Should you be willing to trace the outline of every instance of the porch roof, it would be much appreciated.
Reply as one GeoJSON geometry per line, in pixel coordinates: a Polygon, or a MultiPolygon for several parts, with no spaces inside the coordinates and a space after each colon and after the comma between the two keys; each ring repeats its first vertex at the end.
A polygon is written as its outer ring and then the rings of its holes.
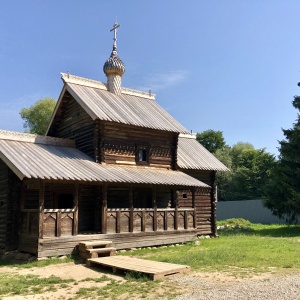
{"type": "Polygon", "coordinates": [[[178,149],[177,158],[178,156],[177,164],[179,168],[184,169],[204,170],[215,171],[229,171],[229,169],[211,153],[203,146],[196,140],[196,136],[191,134],[189,135],[184,134],[180,134],[178,141],[178,149]]]}
{"type": "Polygon", "coordinates": [[[26,135],[18,134],[18,138],[15,134],[10,138],[9,134],[4,134],[0,132],[0,157],[17,176],[22,180],[25,178],[32,179],[55,180],[74,180],[86,182],[134,183],[141,184],[176,185],[181,186],[210,187],[198,180],[180,171],[165,170],[143,167],[125,167],[106,165],[102,165],[93,161],[92,159],[76,148],[59,144],[59,139],[55,139],[55,143],[50,141],[47,137],[43,137],[34,135],[26,135]]]}

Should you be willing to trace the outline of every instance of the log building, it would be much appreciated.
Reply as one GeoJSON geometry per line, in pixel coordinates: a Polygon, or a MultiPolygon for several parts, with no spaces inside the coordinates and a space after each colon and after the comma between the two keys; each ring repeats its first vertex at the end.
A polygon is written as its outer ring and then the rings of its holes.
{"type": "Polygon", "coordinates": [[[43,136],[0,130],[0,254],[12,250],[16,250],[32,253],[39,257],[69,254],[80,241],[112,240],[117,249],[184,242],[200,234],[216,235],[216,199],[215,176],[217,171],[227,171],[226,167],[202,146],[189,131],[157,104],[155,95],[122,87],[121,80],[126,68],[117,53],[116,40],[116,28],[113,50],[103,69],[107,77],[107,83],[96,81],[62,73],[63,87],[46,134],[43,136]]]}

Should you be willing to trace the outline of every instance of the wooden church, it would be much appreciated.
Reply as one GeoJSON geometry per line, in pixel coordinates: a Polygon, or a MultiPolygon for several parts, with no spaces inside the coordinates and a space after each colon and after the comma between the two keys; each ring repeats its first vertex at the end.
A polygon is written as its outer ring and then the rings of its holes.
{"type": "Polygon", "coordinates": [[[46,134],[43,136],[0,130],[0,254],[7,251],[16,250],[32,253],[39,257],[70,254],[81,241],[111,240],[117,249],[158,245],[186,242],[198,235],[216,235],[216,196],[215,177],[217,171],[227,171],[226,167],[202,146],[189,131],[157,104],[155,95],[122,87],[121,80],[126,68],[116,52],[116,23],[114,28],[115,35],[112,53],[104,65],[103,70],[107,77],[107,83],[96,81],[67,74],[62,74],[63,87],[46,134]]]}

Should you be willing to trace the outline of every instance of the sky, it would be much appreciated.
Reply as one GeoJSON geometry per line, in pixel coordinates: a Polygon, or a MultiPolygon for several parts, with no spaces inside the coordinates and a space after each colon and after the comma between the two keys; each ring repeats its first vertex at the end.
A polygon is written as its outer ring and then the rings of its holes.
{"type": "Polygon", "coordinates": [[[298,84],[300,80],[300,27],[299,23],[300,1],[264,0],[209,0],[127,0],[90,0],[86,1],[72,0],[44,0],[10,1],[0,0],[0,129],[24,132],[23,121],[19,114],[21,108],[28,107],[44,97],[58,98],[63,86],[60,73],[70,70],[70,74],[106,82],[102,67],[112,50],[113,34],[110,30],[116,21],[120,24],[117,39],[118,53],[125,65],[126,71],[122,79],[122,86],[156,94],[156,101],[189,130],[200,132],[210,129],[222,131],[227,144],[231,146],[238,142],[249,142],[257,149],[264,148],[273,155],[278,155],[278,141],[284,138],[281,128],[290,129],[298,116],[291,103],[295,95],[300,95],[298,84]]]}

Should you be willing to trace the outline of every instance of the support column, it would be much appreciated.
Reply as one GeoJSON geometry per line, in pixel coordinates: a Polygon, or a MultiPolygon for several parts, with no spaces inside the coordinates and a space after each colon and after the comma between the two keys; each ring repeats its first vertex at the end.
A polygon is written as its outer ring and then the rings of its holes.
{"type": "Polygon", "coordinates": [[[157,231],[157,190],[156,185],[152,185],[152,208],[154,209],[153,216],[153,231],[157,231]]]}
{"type": "MultiPolygon", "coordinates": [[[[176,230],[178,230],[178,212],[179,198],[179,194],[178,190],[174,189],[173,190],[173,196],[175,209],[175,213],[174,228],[176,230]]],[[[186,223],[185,225],[185,230],[186,228],[186,223]]]]}
{"type": "Polygon", "coordinates": [[[78,235],[78,212],[79,194],[79,184],[80,183],[76,182],[74,188],[74,212],[73,229],[73,234],[74,236],[78,235]]]}
{"type": "Polygon", "coordinates": [[[44,181],[41,180],[40,182],[39,193],[39,238],[43,239],[43,234],[44,216],[44,207],[45,189],[45,185],[44,181]]]}
{"type": "Polygon", "coordinates": [[[133,187],[131,183],[129,186],[129,205],[130,213],[129,211],[130,216],[129,225],[129,232],[133,232],[133,204],[133,187]]]}
{"type": "Polygon", "coordinates": [[[104,183],[102,187],[102,223],[101,230],[102,228],[102,233],[105,234],[107,233],[107,193],[108,187],[107,183],[104,183]]]}
{"type": "Polygon", "coordinates": [[[193,227],[196,228],[197,228],[197,214],[196,201],[195,197],[196,193],[196,188],[194,187],[192,187],[192,206],[194,209],[193,227]]]}

